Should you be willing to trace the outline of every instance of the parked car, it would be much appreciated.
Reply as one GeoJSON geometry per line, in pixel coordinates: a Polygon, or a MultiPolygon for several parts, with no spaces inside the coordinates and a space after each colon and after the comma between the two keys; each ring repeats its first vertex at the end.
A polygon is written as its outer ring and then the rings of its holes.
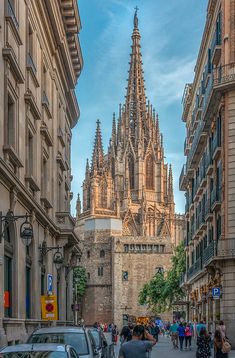
{"type": "Polygon", "coordinates": [[[99,357],[104,358],[115,358],[114,347],[113,341],[112,343],[111,340],[107,341],[106,337],[103,331],[99,329],[93,327],[88,329],[87,328],[88,334],[92,336],[95,342],[95,347],[96,349],[99,353],[99,357]]]}
{"type": "Polygon", "coordinates": [[[74,348],[68,345],[56,344],[39,344],[22,344],[4,347],[0,352],[0,357],[3,358],[32,358],[79,358],[74,348]]]}
{"type": "Polygon", "coordinates": [[[56,343],[67,344],[73,347],[76,351],[79,357],[86,358],[99,358],[99,353],[97,349],[96,350],[96,346],[93,336],[89,335],[87,330],[81,327],[69,326],[56,326],[54,327],[42,328],[35,331],[31,334],[26,343],[56,343]]]}

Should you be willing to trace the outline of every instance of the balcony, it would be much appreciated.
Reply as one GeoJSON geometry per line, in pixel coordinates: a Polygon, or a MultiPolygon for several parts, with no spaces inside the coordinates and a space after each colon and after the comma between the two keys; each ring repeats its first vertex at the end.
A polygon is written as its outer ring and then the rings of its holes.
{"type": "Polygon", "coordinates": [[[187,184],[186,169],[186,165],[184,164],[182,168],[181,175],[180,173],[179,185],[179,189],[183,191],[185,191],[187,188],[187,184]]]}
{"type": "Polygon", "coordinates": [[[221,29],[216,29],[216,31],[214,33],[211,44],[211,50],[212,64],[213,64],[217,66],[219,62],[221,55],[221,29]]]}
{"type": "Polygon", "coordinates": [[[202,271],[202,260],[200,257],[189,269],[187,273],[187,279],[190,280],[194,277],[200,272],[202,271]]]}
{"type": "Polygon", "coordinates": [[[212,211],[216,211],[220,209],[221,205],[221,187],[217,187],[218,186],[214,187],[214,188],[211,193],[211,209],[212,211]]]}
{"type": "Polygon", "coordinates": [[[204,231],[202,230],[206,229],[207,225],[205,219],[205,211],[203,208],[202,210],[199,214],[199,231],[204,231]]]}
{"type": "Polygon", "coordinates": [[[206,266],[216,254],[216,242],[213,240],[212,240],[206,249],[203,250],[202,258],[202,262],[203,266],[206,266]]]}
{"type": "Polygon", "coordinates": [[[188,155],[187,166],[189,167],[196,168],[198,163],[200,159],[200,154],[202,150],[204,141],[205,141],[206,136],[206,132],[204,130],[204,123],[202,120],[198,125],[194,135],[194,137],[192,145],[190,151],[188,155]]]}
{"type": "Polygon", "coordinates": [[[205,209],[205,220],[208,221],[212,221],[213,217],[213,214],[211,208],[211,201],[209,198],[206,202],[205,209]]]}
{"type": "Polygon", "coordinates": [[[214,160],[218,158],[220,156],[221,150],[221,133],[218,131],[216,131],[213,138],[212,143],[212,157],[214,160]]]}
{"type": "Polygon", "coordinates": [[[235,63],[231,63],[226,65],[217,67],[218,68],[214,69],[213,75],[214,83],[214,88],[223,92],[230,90],[235,88],[235,63]]]}
{"type": "Polygon", "coordinates": [[[205,167],[206,173],[207,175],[211,175],[213,171],[213,162],[211,154],[207,153],[205,157],[205,167]]]}
{"type": "Polygon", "coordinates": [[[182,287],[186,281],[186,274],[185,273],[181,273],[180,278],[179,284],[181,288],[182,287]]]}
{"type": "Polygon", "coordinates": [[[187,156],[189,151],[189,149],[188,142],[187,137],[184,142],[184,155],[187,156]]]}

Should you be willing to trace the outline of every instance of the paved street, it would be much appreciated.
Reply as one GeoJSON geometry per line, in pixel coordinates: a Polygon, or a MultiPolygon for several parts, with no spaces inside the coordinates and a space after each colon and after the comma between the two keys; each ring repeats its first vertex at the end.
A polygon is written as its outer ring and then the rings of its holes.
{"type": "MultiPolygon", "coordinates": [[[[194,358],[196,357],[195,346],[194,340],[193,342],[193,346],[192,351],[185,350],[183,351],[173,349],[171,343],[170,338],[166,337],[160,337],[158,344],[154,347],[150,358],[194,358]]],[[[235,352],[234,350],[230,352],[229,357],[230,358],[235,358],[235,352]]],[[[116,357],[118,357],[119,348],[119,344],[115,349],[116,353],[116,357]]],[[[212,353],[212,358],[214,357],[213,352],[212,353]]]]}

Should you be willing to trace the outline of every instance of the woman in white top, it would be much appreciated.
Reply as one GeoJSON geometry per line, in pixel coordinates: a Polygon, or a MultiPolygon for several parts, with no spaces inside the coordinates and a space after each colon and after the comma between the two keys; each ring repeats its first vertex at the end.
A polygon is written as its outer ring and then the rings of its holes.
{"type": "Polygon", "coordinates": [[[225,338],[226,334],[226,328],[223,321],[221,320],[219,323],[218,329],[220,330],[222,339],[225,338]]]}

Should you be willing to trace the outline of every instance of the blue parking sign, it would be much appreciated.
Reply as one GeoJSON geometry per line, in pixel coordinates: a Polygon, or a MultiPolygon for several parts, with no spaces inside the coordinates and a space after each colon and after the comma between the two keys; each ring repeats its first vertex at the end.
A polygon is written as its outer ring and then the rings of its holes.
{"type": "Polygon", "coordinates": [[[48,274],[47,277],[47,289],[48,293],[52,293],[53,291],[53,276],[52,274],[48,274]]]}
{"type": "Polygon", "coordinates": [[[220,287],[215,287],[217,288],[212,288],[212,294],[213,298],[218,299],[220,298],[220,287]]]}

